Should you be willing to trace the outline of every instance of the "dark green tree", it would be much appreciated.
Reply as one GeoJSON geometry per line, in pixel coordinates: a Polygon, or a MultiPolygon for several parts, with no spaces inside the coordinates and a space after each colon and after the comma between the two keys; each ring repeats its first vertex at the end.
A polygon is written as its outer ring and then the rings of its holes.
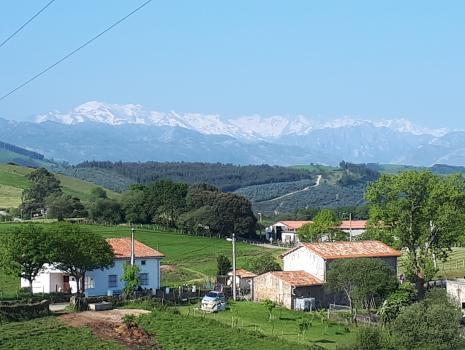
{"type": "Polygon", "coordinates": [[[462,317],[462,312],[456,303],[448,298],[445,290],[437,290],[429,291],[425,299],[405,308],[393,322],[389,328],[392,334],[395,344],[395,349],[404,350],[456,350],[465,348],[465,343],[463,339],[460,324],[462,317]]]}
{"type": "Polygon", "coordinates": [[[251,258],[248,263],[248,269],[254,273],[258,275],[268,272],[273,271],[278,271],[282,270],[280,265],[274,256],[270,254],[264,254],[251,258]]]}
{"type": "Polygon", "coordinates": [[[217,276],[225,276],[231,271],[232,267],[231,262],[229,258],[223,255],[219,255],[217,258],[217,276]]]}
{"type": "Polygon", "coordinates": [[[146,198],[144,190],[139,187],[134,187],[129,191],[124,193],[122,197],[121,202],[122,209],[125,215],[126,222],[133,223],[140,223],[145,224],[151,222],[151,217],[147,212],[145,202],[146,198]]]}
{"type": "Polygon", "coordinates": [[[407,252],[406,275],[415,284],[421,298],[424,293],[424,287],[425,281],[430,280],[436,273],[436,259],[446,260],[453,244],[462,236],[465,229],[465,179],[460,175],[445,177],[434,174],[428,171],[407,171],[396,175],[382,175],[380,179],[369,187],[366,194],[366,198],[370,206],[370,222],[372,229],[382,230],[385,236],[388,230],[396,243],[407,252]]]}
{"type": "Polygon", "coordinates": [[[51,218],[55,218],[59,220],[63,220],[65,218],[78,218],[87,217],[87,211],[84,206],[80,201],[80,199],[67,194],[61,193],[55,193],[48,196],[45,201],[47,210],[47,217],[51,218]]]}
{"type": "Polygon", "coordinates": [[[0,264],[5,270],[9,274],[26,279],[32,288],[32,282],[43,269],[44,264],[52,262],[50,252],[53,241],[41,226],[33,225],[20,225],[9,230],[4,234],[0,234],[0,264]]]}
{"type": "Polygon", "coordinates": [[[347,233],[342,231],[337,228],[340,224],[340,220],[336,216],[335,212],[330,209],[323,209],[316,215],[312,223],[304,225],[298,230],[299,238],[303,241],[308,242],[312,242],[321,241],[324,237],[331,241],[347,240],[347,233]]]}
{"type": "Polygon", "coordinates": [[[353,320],[355,320],[358,306],[361,306],[369,310],[373,302],[379,299],[383,299],[397,289],[397,281],[393,270],[388,267],[382,260],[373,258],[357,258],[353,259],[336,260],[330,263],[327,274],[325,287],[330,291],[334,293],[343,293],[346,297],[349,303],[352,313],[353,320]]]}
{"type": "Polygon", "coordinates": [[[91,270],[108,268],[112,266],[114,262],[114,254],[112,248],[102,236],[76,224],[61,223],[52,225],[48,230],[49,237],[54,241],[51,252],[52,259],[58,269],[67,273],[76,278],[78,292],[84,293],[84,280],[86,272],[91,270]]]}
{"type": "Polygon", "coordinates": [[[121,206],[119,202],[113,199],[108,198],[104,199],[103,198],[97,200],[91,207],[89,211],[89,217],[93,220],[100,223],[108,223],[115,224],[123,222],[123,212],[121,206]]]}
{"type": "Polygon", "coordinates": [[[61,191],[60,181],[54,175],[44,168],[40,168],[29,173],[26,177],[29,182],[29,187],[23,190],[22,197],[22,203],[21,208],[30,214],[33,211],[45,207],[45,198],[51,194],[60,193],[61,191]]]}
{"type": "Polygon", "coordinates": [[[90,193],[90,197],[91,201],[95,201],[99,199],[104,199],[108,198],[106,191],[101,187],[95,187],[91,189],[90,193]]]}

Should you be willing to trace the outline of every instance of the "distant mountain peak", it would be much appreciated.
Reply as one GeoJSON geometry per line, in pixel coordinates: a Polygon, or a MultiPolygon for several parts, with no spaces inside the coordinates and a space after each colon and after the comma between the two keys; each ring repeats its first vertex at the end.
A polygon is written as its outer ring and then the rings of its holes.
{"type": "Polygon", "coordinates": [[[89,122],[94,123],[101,123],[110,125],[137,124],[152,126],[176,126],[192,130],[209,135],[226,135],[241,139],[256,139],[261,140],[276,139],[289,135],[306,135],[316,130],[326,129],[363,127],[386,128],[399,132],[417,135],[431,135],[437,137],[445,135],[448,131],[447,129],[430,129],[417,126],[405,118],[374,120],[352,118],[347,116],[327,121],[313,119],[300,115],[294,117],[277,115],[266,117],[257,114],[226,119],[217,114],[185,113],[181,114],[174,111],[167,112],[149,111],[145,110],[141,104],[113,104],[96,101],[89,101],[78,106],[68,113],[64,113],[57,111],[50,112],[36,117],[36,122],[41,123],[49,121],[70,125],[89,122]]]}

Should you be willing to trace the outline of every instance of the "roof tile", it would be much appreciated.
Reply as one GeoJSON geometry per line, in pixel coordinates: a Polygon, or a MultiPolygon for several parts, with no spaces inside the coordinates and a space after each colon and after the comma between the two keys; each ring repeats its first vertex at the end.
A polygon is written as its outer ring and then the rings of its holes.
{"type": "MultiPolygon", "coordinates": [[[[131,257],[131,238],[110,238],[106,240],[112,248],[116,259],[125,259],[131,257]]],[[[135,255],[138,258],[160,258],[165,256],[156,250],[136,240],[134,241],[135,255]]]]}
{"type": "Polygon", "coordinates": [[[305,286],[318,285],[322,285],[324,282],[307,272],[303,271],[274,271],[269,273],[271,274],[292,286],[298,287],[305,286]]]}

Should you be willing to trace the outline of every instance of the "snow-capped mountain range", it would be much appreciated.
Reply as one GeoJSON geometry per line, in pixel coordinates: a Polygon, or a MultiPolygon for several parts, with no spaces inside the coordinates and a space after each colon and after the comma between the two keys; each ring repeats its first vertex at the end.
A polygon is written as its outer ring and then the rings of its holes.
{"type": "Polygon", "coordinates": [[[287,135],[306,135],[316,130],[331,128],[370,126],[378,128],[386,127],[395,131],[417,135],[427,134],[439,137],[447,133],[447,129],[429,129],[416,126],[407,119],[390,119],[374,121],[345,117],[328,121],[321,121],[305,117],[301,115],[295,117],[281,116],[275,116],[265,117],[258,115],[243,116],[236,118],[226,119],[216,114],[186,113],[180,114],[174,111],[166,112],[148,111],[138,104],[128,104],[122,105],[91,101],[74,108],[71,112],[63,113],[56,111],[36,117],[36,121],[40,123],[51,121],[71,125],[88,122],[99,123],[114,125],[132,124],[152,126],[163,126],[180,127],[192,130],[208,135],[224,135],[246,139],[262,139],[277,138],[287,135]]]}
{"type": "Polygon", "coordinates": [[[329,121],[303,116],[267,116],[253,115],[228,118],[213,114],[164,112],[149,111],[136,104],[117,105],[93,101],[82,104],[67,113],[55,111],[37,116],[34,122],[18,122],[0,118],[0,140],[41,153],[47,157],[74,163],[86,160],[137,161],[195,161],[243,164],[267,164],[286,165],[315,163],[336,164],[342,160],[353,162],[371,162],[430,166],[439,163],[465,166],[465,131],[421,128],[406,119],[372,120],[345,117],[329,121]]]}

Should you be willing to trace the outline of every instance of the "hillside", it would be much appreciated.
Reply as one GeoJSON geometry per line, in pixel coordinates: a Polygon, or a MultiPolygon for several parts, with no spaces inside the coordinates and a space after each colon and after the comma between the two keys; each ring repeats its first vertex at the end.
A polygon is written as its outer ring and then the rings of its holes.
{"type": "Polygon", "coordinates": [[[180,162],[147,162],[143,163],[127,162],[84,162],[72,167],[57,168],[58,171],[64,174],[78,177],[84,180],[91,180],[105,187],[119,191],[126,190],[130,184],[137,183],[145,184],[162,179],[170,179],[177,182],[184,182],[189,184],[206,183],[215,186],[224,191],[233,191],[243,187],[281,182],[286,182],[304,180],[311,180],[315,178],[314,174],[306,170],[277,166],[263,165],[255,165],[239,166],[231,164],[192,162],[194,163],[180,162]]]}
{"type": "MultiPolygon", "coordinates": [[[[15,165],[4,164],[0,164],[0,208],[17,207],[21,202],[21,198],[22,190],[28,187],[28,182],[25,176],[34,169],[15,165]]],[[[84,202],[90,198],[90,190],[98,185],[85,181],[60,174],[55,174],[60,181],[64,192],[78,197],[84,202]]],[[[116,198],[121,195],[117,193],[109,190],[107,192],[110,197],[116,198]]]]}
{"type": "Polygon", "coordinates": [[[13,145],[12,144],[0,141],[0,163],[14,163],[20,165],[30,167],[34,167],[47,166],[53,163],[45,159],[44,155],[33,151],[28,150],[24,148],[13,145]]]}

